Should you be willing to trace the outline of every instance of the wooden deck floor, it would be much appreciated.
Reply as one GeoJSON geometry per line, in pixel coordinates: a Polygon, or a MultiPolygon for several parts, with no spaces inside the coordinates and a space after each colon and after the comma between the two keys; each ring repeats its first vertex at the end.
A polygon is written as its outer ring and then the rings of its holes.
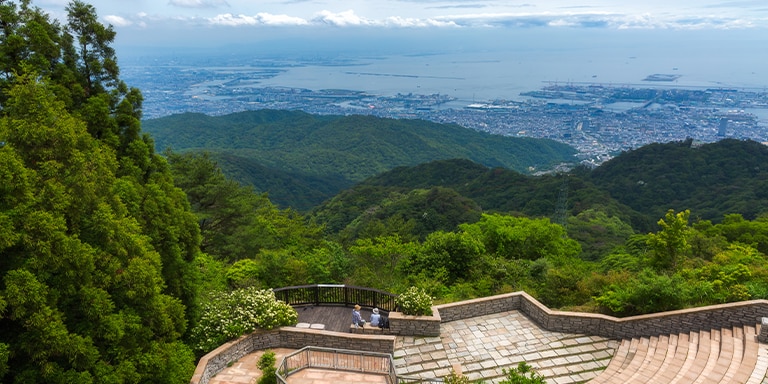
{"type": "MultiPolygon", "coordinates": [[[[298,323],[324,324],[326,330],[341,332],[348,332],[349,328],[352,323],[352,307],[336,306],[303,306],[295,308],[298,314],[298,323]]],[[[372,309],[368,308],[364,308],[360,311],[363,319],[369,321],[372,309]]],[[[380,311],[381,316],[388,316],[387,311],[380,311]]]]}

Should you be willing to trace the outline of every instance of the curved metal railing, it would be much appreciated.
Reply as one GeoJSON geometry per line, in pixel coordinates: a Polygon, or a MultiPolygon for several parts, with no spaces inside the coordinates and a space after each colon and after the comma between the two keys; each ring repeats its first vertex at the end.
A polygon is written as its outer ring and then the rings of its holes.
{"type": "Polygon", "coordinates": [[[376,374],[386,376],[389,384],[397,384],[397,378],[393,361],[391,354],[317,347],[309,346],[294,352],[284,357],[277,368],[277,382],[285,384],[288,376],[306,368],[311,368],[376,374]]]}
{"type": "Polygon", "coordinates": [[[316,284],[310,285],[297,286],[278,288],[273,290],[277,299],[293,306],[298,305],[319,305],[326,304],[350,306],[358,304],[364,307],[377,308],[390,312],[398,311],[397,305],[395,301],[397,295],[387,292],[375,289],[363,287],[331,284],[316,284]]]}

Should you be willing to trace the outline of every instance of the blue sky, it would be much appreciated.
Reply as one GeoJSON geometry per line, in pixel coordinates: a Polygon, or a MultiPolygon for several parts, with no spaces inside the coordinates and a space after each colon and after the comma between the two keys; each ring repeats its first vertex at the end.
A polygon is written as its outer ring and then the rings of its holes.
{"type": "MultiPolygon", "coordinates": [[[[284,38],[329,34],[358,38],[367,34],[404,36],[419,31],[429,34],[460,34],[469,31],[488,31],[532,28],[541,29],[574,29],[615,31],[624,30],[675,30],[698,31],[753,30],[768,37],[768,1],[764,0],[429,0],[143,0],[90,0],[103,23],[112,25],[118,33],[117,45],[148,46],[201,46],[235,42],[247,43],[284,38]]],[[[33,4],[42,8],[55,18],[64,19],[66,0],[33,0],[33,4]]]]}
{"type": "MultiPolygon", "coordinates": [[[[245,28],[259,26],[307,27],[312,26],[343,27],[416,28],[486,28],[534,25],[556,27],[596,27],[620,29],[635,28],[724,29],[768,27],[768,2],[761,0],[524,0],[517,1],[473,0],[328,0],[286,0],[282,1],[256,0],[91,0],[102,20],[119,28],[151,28],[170,23],[179,28],[192,27],[245,28]]],[[[39,0],[33,3],[57,16],[62,14],[66,0],[39,0]]]]}

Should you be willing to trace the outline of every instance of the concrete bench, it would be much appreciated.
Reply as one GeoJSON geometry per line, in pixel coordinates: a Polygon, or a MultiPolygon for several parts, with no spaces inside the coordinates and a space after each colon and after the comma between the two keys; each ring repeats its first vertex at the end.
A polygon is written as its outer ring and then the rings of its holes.
{"type": "Polygon", "coordinates": [[[358,326],[354,324],[350,324],[350,333],[374,334],[379,333],[383,333],[383,329],[366,322],[363,326],[358,326]]]}

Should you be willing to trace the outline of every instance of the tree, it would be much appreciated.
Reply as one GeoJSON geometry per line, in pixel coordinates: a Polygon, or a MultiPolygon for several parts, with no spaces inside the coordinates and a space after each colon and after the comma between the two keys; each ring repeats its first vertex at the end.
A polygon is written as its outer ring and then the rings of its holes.
{"type": "Polygon", "coordinates": [[[565,231],[562,226],[552,223],[547,219],[534,219],[523,217],[506,216],[498,214],[484,214],[479,222],[472,224],[465,224],[460,227],[462,231],[469,232],[482,239],[486,249],[490,253],[508,259],[522,259],[535,260],[543,257],[566,258],[578,255],[581,250],[579,244],[574,240],[567,238],[565,231]]]}
{"type": "Polygon", "coordinates": [[[202,237],[201,250],[216,258],[230,263],[242,259],[255,257],[263,250],[273,250],[285,248],[292,248],[298,250],[311,249],[317,242],[322,228],[307,223],[301,215],[291,210],[281,210],[271,203],[265,194],[258,194],[250,187],[242,186],[226,177],[213,159],[206,153],[193,153],[177,154],[167,150],[166,155],[176,183],[185,193],[196,216],[202,237]]]}
{"type": "Polygon", "coordinates": [[[98,22],[95,7],[79,0],[74,0],[67,5],[66,9],[68,16],[67,32],[72,34],[76,43],[77,57],[74,59],[79,79],[84,88],[86,97],[104,93],[109,89],[117,87],[120,82],[115,50],[111,46],[116,35],[111,26],[105,26],[98,22]]]}
{"type": "Polygon", "coordinates": [[[397,235],[379,237],[372,239],[358,239],[353,246],[349,246],[349,251],[355,262],[355,283],[367,286],[386,290],[392,288],[398,280],[398,266],[403,258],[413,257],[417,252],[418,243],[405,242],[397,235]]]}
{"type": "Polygon", "coordinates": [[[661,229],[658,233],[648,235],[647,243],[652,252],[652,261],[655,268],[661,271],[674,271],[677,267],[680,260],[689,255],[691,250],[691,247],[688,241],[691,233],[691,229],[688,225],[688,220],[690,216],[690,211],[686,211],[675,213],[674,210],[669,210],[664,218],[660,219],[658,223],[661,229]]]}
{"type": "MultiPolygon", "coordinates": [[[[117,176],[119,161],[113,149],[89,135],[85,124],[67,111],[65,103],[58,100],[47,80],[33,73],[16,77],[3,106],[3,115],[0,119],[0,137],[5,143],[0,149],[0,173],[15,181],[13,185],[0,187],[0,228],[0,307],[4,307],[0,321],[0,351],[7,346],[7,376],[18,382],[186,382],[194,369],[191,350],[179,342],[186,329],[185,307],[180,299],[194,297],[167,294],[165,272],[176,275],[181,280],[191,276],[183,271],[164,271],[167,261],[154,245],[163,242],[149,236],[140,222],[146,219],[129,208],[135,201],[123,199],[117,191],[142,191],[145,185],[117,176]]],[[[184,216],[183,204],[155,218],[184,216]]],[[[195,244],[192,238],[189,255],[195,255],[195,244]]]]}
{"type": "Polygon", "coordinates": [[[569,237],[577,241],[581,244],[582,250],[581,258],[587,260],[593,261],[598,260],[610,252],[616,247],[622,245],[634,232],[631,226],[616,216],[609,216],[606,212],[596,209],[588,209],[573,217],[569,217],[567,231],[569,237]]]}

